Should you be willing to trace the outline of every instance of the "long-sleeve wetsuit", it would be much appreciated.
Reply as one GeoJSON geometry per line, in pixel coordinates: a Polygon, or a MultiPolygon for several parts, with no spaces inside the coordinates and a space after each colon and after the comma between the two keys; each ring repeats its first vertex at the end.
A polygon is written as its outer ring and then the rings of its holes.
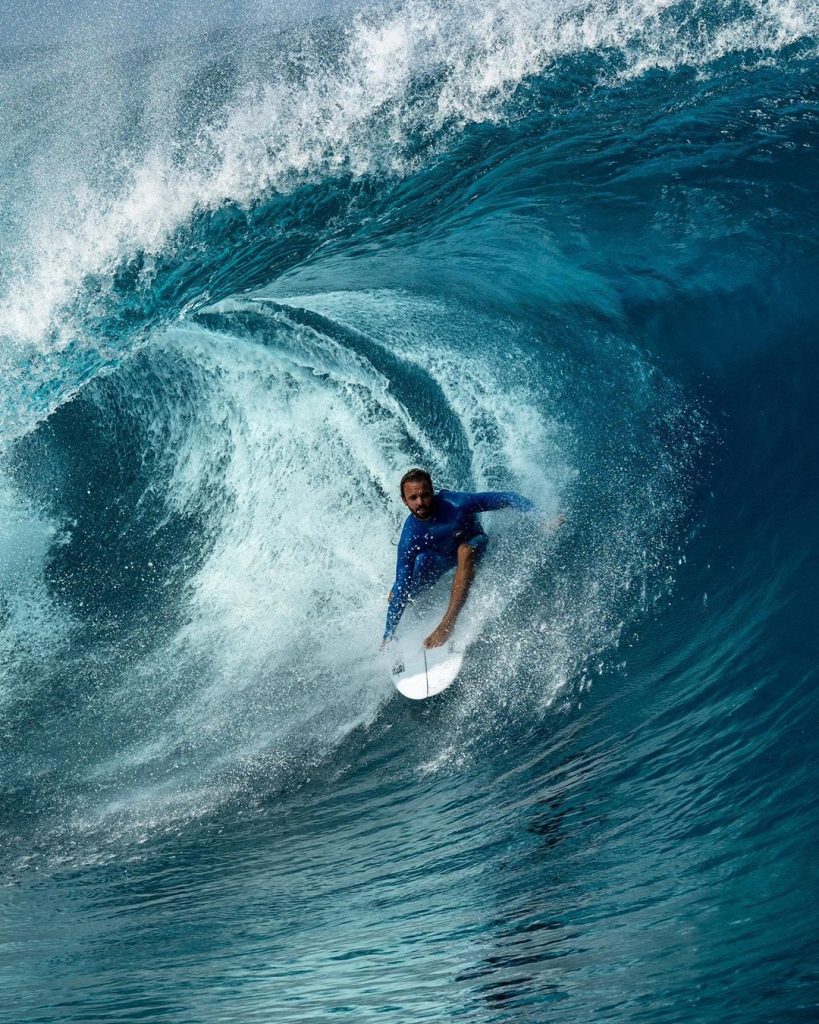
{"type": "Polygon", "coordinates": [[[488,540],[477,516],[481,512],[510,507],[530,512],[536,507],[532,501],[513,492],[465,493],[441,490],[435,494],[432,515],[423,521],[410,513],[404,524],[398,547],[396,576],[388,608],[384,640],[392,637],[408,601],[421,590],[435,582],[442,574],[456,565],[458,548],[461,543],[468,543],[482,552],[488,540]]]}

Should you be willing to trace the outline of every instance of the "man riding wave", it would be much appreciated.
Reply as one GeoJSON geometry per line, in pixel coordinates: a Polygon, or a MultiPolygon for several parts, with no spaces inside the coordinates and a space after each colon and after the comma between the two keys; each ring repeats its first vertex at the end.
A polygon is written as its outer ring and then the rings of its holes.
{"type": "Polygon", "coordinates": [[[426,648],[442,646],[448,639],[468,595],[478,562],[486,549],[488,539],[478,517],[478,513],[509,507],[529,512],[537,508],[532,501],[513,492],[466,493],[444,490],[434,492],[430,473],[416,467],[405,474],[400,481],[401,499],[410,512],[404,524],[398,546],[396,576],[390,594],[383,644],[391,639],[407,604],[414,596],[434,583],[448,570],[456,568],[448,606],[440,623],[424,642],[426,648]]]}

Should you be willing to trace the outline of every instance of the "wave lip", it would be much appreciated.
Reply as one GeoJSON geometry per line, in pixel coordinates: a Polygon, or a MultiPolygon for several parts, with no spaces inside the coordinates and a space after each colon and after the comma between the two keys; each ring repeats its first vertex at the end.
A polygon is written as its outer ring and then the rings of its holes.
{"type": "MultiPolygon", "coordinates": [[[[153,260],[173,247],[175,233],[195,217],[232,204],[249,209],[272,190],[281,192],[328,175],[406,174],[451,131],[500,116],[519,83],[543,73],[559,59],[584,53],[604,56],[615,74],[638,74],[650,67],[704,66],[732,52],[773,53],[819,31],[819,11],[815,2],[756,2],[718,16],[697,4],[645,2],[516,5],[505,0],[501,4],[477,2],[452,7],[413,1],[396,10],[357,15],[351,26],[338,25],[320,48],[306,36],[294,34],[286,58],[234,81],[227,98],[193,129],[187,126],[183,138],[172,122],[185,117],[184,82],[175,81],[164,125],[150,104],[151,120],[122,145],[122,125],[109,115],[109,135],[99,140],[93,164],[79,180],[52,165],[46,188],[25,192],[18,201],[27,204],[13,261],[6,261],[0,311],[0,331],[10,352],[56,352],[87,336],[94,310],[104,304],[118,270],[138,258],[142,282],[150,282],[153,260]]],[[[40,110],[45,137],[60,136],[60,155],[72,154],[67,136],[75,128],[49,124],[47,108],[40,110]]],[[[178,75],[196,77],[202,57],[184,56],[178,75]]],[[[33,166],[49,156],[29,140],[22,149],[33,166]]],[[[173,52],[158,56],[156,72],[169,75],[173,52]]],[[[92,89],[96,66],[72,71],[92,89]]],[[[120,117],[139,121],[141,96],[120,117]]]]}

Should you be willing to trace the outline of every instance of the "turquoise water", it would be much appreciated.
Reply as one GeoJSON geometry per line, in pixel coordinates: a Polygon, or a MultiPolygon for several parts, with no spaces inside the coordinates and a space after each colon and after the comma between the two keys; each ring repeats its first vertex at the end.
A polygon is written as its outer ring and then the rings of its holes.
{"type": "Polygon", "coordinates": [[[4,45],[0,273],[0,774],[1,1021],[402,1021],[811,1021],[819,1018],[817,887],[816,399],[818,97],[816,4],[471,4],[231,12],[229,24],[196,27],[193,10],[134,24],[76,22],[59,44],[28,38],[4,45]],[[402,510],[395,482],[410,464],[427,465],[442,488],[519,490],[567,524],[550,538],[512,511],[485,517],[492,544],[476,588],[487,623],[455,688],[423,707],[399,699],[378,651],[402,510]]]}

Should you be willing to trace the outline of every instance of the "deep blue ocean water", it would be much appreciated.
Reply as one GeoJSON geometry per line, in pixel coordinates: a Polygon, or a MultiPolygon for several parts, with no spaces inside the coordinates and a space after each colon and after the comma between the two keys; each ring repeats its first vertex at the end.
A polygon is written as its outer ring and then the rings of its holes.
{"type": "Polygon", "coordinates": [[[308,1022],[326,1020],[753,1024],[819,1021],[819,720],[817,620],[819,223],[819,9],[815,1],[470,3],[231,8],[230,23],[197,26],[195,15],[74,19],[72,31],[2,43],[0,149],[0,1022],[308,1022]],[[378,649],[402,512],[396,480],[412,464],[426,465],[442,488],[519,490],[567,522],[553,537],[512,511],[485,517],[492,543],[473,597],[489,615],[456,687],[423,707],[397,697],[378,649]]]}

